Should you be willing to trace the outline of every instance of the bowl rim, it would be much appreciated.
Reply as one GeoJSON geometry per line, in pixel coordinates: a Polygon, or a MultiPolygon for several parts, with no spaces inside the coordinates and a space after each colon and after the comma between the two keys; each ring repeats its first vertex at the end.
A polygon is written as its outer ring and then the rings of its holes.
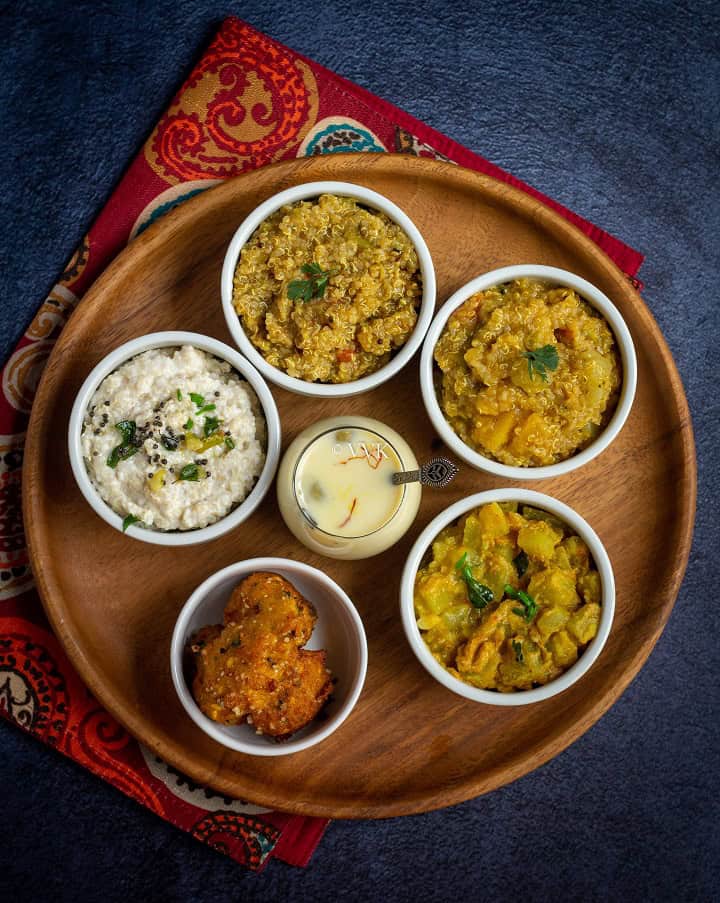
{"type": "Polygon", "coordinates": [[[407,364],[422,344],[435,311],[436,295],[436,280],[434,267],[428,247],[418,228],[404,211],[384,195],[356,183],[326,180],[304,183],[284,190],[271,196],[251,211],[236,230],[227,248],[221,274],[221,295],[223,311],[229,332],[242,353],[266,379],[287,390],[301,395],[333,398],[348,397],[372,390],[393,377],[407,364]],[[350,382],[333,384],[316,383],[289,376],[281,370],[267,363],[248,338],[233,305],[233,279],[238,260],[243,247],[261,223],[282,206],[322,194],[332,194],[352,198],[370,206],[385,214],[406,232],[413,244],[417,253],[423,284],[422,296],[415,326],[408,339],[387,364],[373,373],[350,382]]]}
{"type": "Polygon", "coordinates": [[[326,573],[306,563],[278,557],[260,557],[235,562],[210,575],[193,591],[184,604],[178,616],[173,630],[170,648],[170,666],[172,681],[181,704],[194,723],[208,736],[225,747],[249,755],[264,757],[284,756],[307,749],[321,742],[337,730],[352,712],[362,691],[366,679],[368,659],[367,638],[360,615],[346,592],[326,573]],[[318,730],[310,735],[296,740],[290,739],[279,744],[258,747],[239,739],[229,738],[202,712],[192,696],[184,678],[183,655],[190,620],[203,603],[208,593],[228,577],[237,575],[238,579],[257,571],[267,571],[279,574],[292,582],[292,576],[298,573],[321,584],[332,593],[335,603],[349,615],[359,655],[359,664],[353,676],[347,699],[334,715],[326,720],[318,730]]]}
{"type": "Polygon", "coordinates": [[[597,534],[584,518],[568,505],[546,494],[523,488],[502,488],[482,492],[466,497],[451,505],[434,518],[420,534],[409,553],[401,577],[400,600],[401,618],[406,637],[416,657],[429,674],[449,690],[472,701],[498,706],[518,706],[546,700],[560,693],[578,681],[590,668],[602,652],[611,630],[615,608],[615,585],[613,569],[605,547],[597,534]],[[473,687],[455,678],[438,663],[423,640],[416,622],[414,607],[414,586],[416,573],[423,556],[440,531],[465,513],[485,503],[514,501],[539,507],[558,517],[570,526],[587,544],[601,578],[602,592],[601,616],[597,634],[574,664],[557,678],[542,686],[512,693],[503,693],[473,687]]]}
{"type": "Polygon", "coordinates": [[[472,467],[503,478],[522,481],[551,478],[567,474],[582,466],[602,453],[620,433],[632,408],[637,384],[637,358],[631,334],[619,310],[603,292],[587,280],[569,271],[560,268],[537,264],[521,264],[499,268],[477,276],[456,290],[437,312],[427,332],[423,345],[420,362],[421,393],[426,410],[436,431],[448,447],[472,467]],[[435,389],[434,376],[434,349],[451,314],[465,301],[474,294],[497,284],[527,277],[535,277],[573,288],[606,319],[612,330],[619,348],[623,370],[622,386],[616,408],[609,422],[593,442],[570,458],[550,465],[524,467],[502,464],[469,447],[453,430],[442,412],[435,389]]]}
{"type": "Polygon", "coordinates": [[[81,441],[82,424],[86,410],[92,396],[103,379],[125,362],[143,352],[151,349],[192,345],[227,362],[249,382],[255,392],[262,407],[267,426],[267,445],[265,463],[258,479],[250,493],[236,508],[214,523],[204,527],[182,532],[163,532],[142,527],[130,528],[123,535],[152,544],[169,547],[187,546],[209,541],[223,535],[245,521],[255,510],[271,487],[279,463],[281,442],[281,428],[279,414],[273,397],[267,385],[255,368],[233,348],[211,337],[187,331],[163,331],[143,335],[122,344],[100,360],[85,379],[75,398],[68,425],[68,448],[71,468],[77,484],[86,501],[104,521],[122,533],[123,518],[104,501],[92,482],[85,467],[81,441]]]}

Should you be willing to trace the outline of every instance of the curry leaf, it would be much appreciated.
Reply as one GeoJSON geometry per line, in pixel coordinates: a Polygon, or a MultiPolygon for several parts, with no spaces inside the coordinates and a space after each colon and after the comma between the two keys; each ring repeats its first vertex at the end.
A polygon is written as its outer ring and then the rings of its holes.
{"type": "Polygon", "coordinates": [[[455,568],[466,583],[469,600],[474,607],[481,609],[485,607],[494,600],[493,593],[491,589],[477,580],[472,573],[471,567],[467,562],[467,552],[465,552],[461,558],[455,563],[455,568]]]}

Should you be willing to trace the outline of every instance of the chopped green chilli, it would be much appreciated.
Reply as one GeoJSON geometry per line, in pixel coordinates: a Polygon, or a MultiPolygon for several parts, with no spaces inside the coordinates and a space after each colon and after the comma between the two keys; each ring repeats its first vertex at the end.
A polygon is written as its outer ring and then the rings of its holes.
{"type": "Polygon", "coordinates": [[[533,598],[528,594],[521,590],[517,590],[510,586],[505,584],[504,591],[505,595],[512,599],[522,602],[523,608],[514,608],[513,612],[524,618],[529,623],[533,620],[537,612],[538,608],[537,604],[533,598]]]}
{"type": "Polygon", "coordinates": [[[122,529],[123,534],[132,525],[140,522],[142,520],[140,518],[132,514],[128,514],[123,520],[122,529]]]}

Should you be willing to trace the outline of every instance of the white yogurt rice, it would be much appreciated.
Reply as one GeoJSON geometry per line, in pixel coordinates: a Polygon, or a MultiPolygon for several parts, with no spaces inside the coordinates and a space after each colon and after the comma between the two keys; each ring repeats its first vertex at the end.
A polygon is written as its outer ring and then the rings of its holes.
{"type": "Polygon", "coordinates": [[[83,424],[82,446],[87,472],[102,498],[119,516],[137,518],[145,527],[163,531],[185,531],[205,527],[221,519],[247,497],[261,473],[265,461],[266,425],[259,400],[250,385],[226,362],[192,346],[148,350],[126,362],[103,380],[90,402],[83,424]]]}

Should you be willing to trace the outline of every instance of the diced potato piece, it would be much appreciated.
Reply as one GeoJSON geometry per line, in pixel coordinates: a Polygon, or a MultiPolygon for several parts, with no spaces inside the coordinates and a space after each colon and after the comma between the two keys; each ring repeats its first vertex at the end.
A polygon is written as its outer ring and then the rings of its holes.
{"type": "Polygon", "coordinates": [[[518,553],[515,544],[511,539],[507,538],[508,539],[498,540],[494,548],[494,553],[511,563],[518,553]]]}
{"type": "Polygon", "coordinates": [[[532,460],[534,450],[539,447],[547,448],[551,440],[546,422],[541,415],[533,412],[526,419],[515,431],[510,446],[511,453],[519,458],[532,460]]]}
{"type": "Polygon", "coordinates": [[[437,561],[441,561],[446,555],[449,549],[457,549],[457,541],[450,531],[442,531],[435,540],[432,545],[433,560],[437,561]]]}
{"type": "Polygon", "coordinates": [[[601,609],[599,605],[594,603],[589,603],[579,608],[570,618],[568,622],[568,631],[574,636],[578,643],[584,645],[594,638],[597,633],[601,613],[601,609]]]}
{"type": "Polygon", "coordinates": [[[549,568],[532,576],[528,586],[528,592],[539,605],[550,607],[557,606],[574,609],[580,605],[580,599],[576,590],[574,572],[554,568],[549,568]]]}
{"type": "Polygon", "coordinates": [[[570,616],[570,612],[566,609],[562,607],[553,607],[545,610],[538,616],[535,622],[536,627],[545,640],[552,634],[565,627],[570,616]]]}
{"type": "Polygon", "coordinates": [[[475,572],[475,576],[491,589],[495,599],[502,598],[505,585],[516,579],[516,572],[513,564],[502,554],[492,551],[485,556],[482,576],[475,572]]]}
{"type": "Polygon", "coordinates": [[[509,692],[515,689],[528,689],[532,687],[533,680],[530,672],[526,664],[517,662],[513,659],[504,659],[498,670],[498,677],[497,688],[502,692],[509,692]]]}
{"type": "Polygon", "coordinates": [[[437,573],[419,579],[416,586],[416,600],[423,613],[428,612],[441,615],[445,608],[460,600],[464,597],[464,585],[453,576],[437,573]]]}
{"type": "Polygon", "coordinates": [[[498,380],[498,374],[490,367],[485,359],[487,353],[484,348],[470,348],[464,353],[463,357],[465,362],[470,369],[477,380],[483,382],[487,385],[494,385],[498,380]]]}
{"type": "Polygon", "coordinates": [[[577,646],[569,634],[567,630],[561,630],[552,635],[548,642],[548,646],[557,665],[562,668],[566,668],[573,664],[578,658],[578,651],[577,646]]]}
{"type": "Polygon", "coordinates": [[[527,358],[519,357],[512,364],[510,372],[510,381],[515,385],[522,389],[529,394],[535,394],[542,391],[547,385],[537,372],[533,371],[531,376],[527,358]]]}
{"type": "Polygon", "coordinates": [[[555,675],[556,672],[551,658],[538,644],[531,640],[527,640],[522,644],[523,652],[524,662],[530,674],[533,683],[544,684],[555,675]]]}
{"type": "Polygon", "coordinates": [[[461,545],[456,543],[453,545],[448,545],[443,551],[442,556],[438,554],[438,560],[442,563],[442,568],[446,573],[453,574],[457,573],[456,568],[457,563],[467,554],[466,561],[472,568],[478,562],[478,554],[471,545],[467,544],[461,545]]]}
{"type": "Polygon", "coordinates": [[[471,551],[475,549],[480,549],[483,545],[487,545],[481,533],[481,525],[479,520],[478,513],[475,512],[468,515],[465,520],[462,529],[462,542],[474,559],[475,555],[471,551]]]}
{"type": "Polygon", "coordinates": [[[462,602],[446,608],[442,614],[442,620],[446,628],[452,631],[462,630],[467,624],[469,615],[475,610],[469,608],[467,603],[464,599],[462,602]]]}
{"type": "Polygon", "coordinates": [[[611,389],[611,374],[613,366],[613,361],[611,357],[594,353],[588,359],[585,370],[587,378],[584,388],[584,392],[586,403],[589,407],[602,408],[611,389]]]}
{"type": "Polygon", "coordinates": [[[552,559],[555,547],[561,539],[561,534],[557,533],[546,521],[534,521],[528,523],[519,530],[517,542],[519,546],[530,558],[534,558],[546,563],[552,559]]]}
{"type": "Polygon", "coordinates": [[[417,623],[418,629],[425,631],[431,629],[441,623],[441,619],[439,615],[435,614],[426,614],[417,619],[417,623]]]}
{"type": "Polygon", "coordinates": [[[478,417],[473,433],[473,439],[492,453],[496,452],[506,445],[517,422],[516,416],[511,412],[506,411],[494,416],[478,417]]]}
{"type": "Polygon", "coordinates": [[[479,527],[485,534],[495,538],[506,535],[508,531],[508,525],[506,516],[497,503],[491,503],[483,506],[479,511],[478,515],[479,527]]]}
{"type": "Polygon", "coordinates": [[[476,628],[473,635],[480,641],[492,638],[498,643],[503,641],[508,636],[523,630],[526,625],[524,619],[513,612],[513,608],[518,608],[518,603],[512,600],[505,600],[495,610],[485,615],[484,619],[476,628]]]}
{"type": "Polygon", "coordinates": [[[597,571],[589,571],[578,580],[578,588],[583,598],[586,603],[600,603],[602,594],[602,587],[600,575],[597,571]]]}
{"type": "Polygon", "coordinates": [[[511,531],[519,531],[526,523],[526,519],[520,514],[516,512],[509,512],[507,515],[508,526],[511,531]]]}
{"type": "Polygon", "coordinates": [[[530,639],[520,636],[510,637],[506,645],[502,663],[498,671],[500,690],[514,686],[522,688],[528,688],[535,684],[545,684],[556,675],[557,670],[549,655],[543,651],[537,643],[530,639]],[[520,647],[522,661],[518,661],[518,655],[514,643],[520,647]]]}
{"type": "Polygon", "coordinates": [[[589,567],[590,557],[588,547],[580,537],[576,536],[571,536],[562,541],[561,545],[567,552],[571,566],[582,572],[586,571],[589,567]]]}
{"type": "Polygon", "coordinates": [[[565,570],[572,570],[572,566],[567,552],[560,543],[555,549],[551,562],[551,564],[565,570]]]}

